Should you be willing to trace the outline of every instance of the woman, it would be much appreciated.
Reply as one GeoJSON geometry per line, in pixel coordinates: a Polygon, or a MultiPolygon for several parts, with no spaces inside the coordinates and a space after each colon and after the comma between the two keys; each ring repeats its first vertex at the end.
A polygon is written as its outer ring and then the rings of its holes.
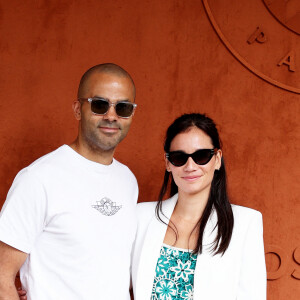
{"type": "Polygon", "coordinates": [[[213,300],[266,300],[266,273],[263,242],[262,223],[262,217],[260,213],[252,209],[234,205],[230,205],[226,189],[226,174],[219,135],[214,122],[206,116],[201,114],[187,114],[180,117],[168,128],[164,147],[166,164],[166,171],[158,202],[147,202],[138,204],[138,229],[133,256],[132,271],[133,285],[135,300],[157,299],[170,300],[174,299],[213,300]],[[162,201],[168,189],[170,190],[170,199],[162,201]]]}

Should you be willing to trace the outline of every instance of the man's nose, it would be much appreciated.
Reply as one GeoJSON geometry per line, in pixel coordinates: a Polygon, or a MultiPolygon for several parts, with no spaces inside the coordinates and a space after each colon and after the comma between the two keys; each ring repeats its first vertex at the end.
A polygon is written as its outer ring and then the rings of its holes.
{"type": "Polygon", "coordinates": [[[111,105],[110,106],[107,112],[103,117],[104,117],[104,119],[111,121],[111,122],[116,120],[118,119],[118,115],[117,115],[115,110],[115,106],[111,105]]]}

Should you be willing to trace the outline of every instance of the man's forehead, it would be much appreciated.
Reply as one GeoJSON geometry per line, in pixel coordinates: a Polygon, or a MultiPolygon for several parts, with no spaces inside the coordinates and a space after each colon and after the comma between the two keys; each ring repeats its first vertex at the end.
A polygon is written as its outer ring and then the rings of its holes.
{"type": "Polygon", "coordinates": [[[92,74],[87,83],[86,88],[86,92],[88,93],[87,97],[102,97],[111,98],[109,97],[117,98],[121,97],[123,99],[130,99],[134,98],[134,87],[131,81],[128,77],[124,76],[120,76],[112,74],[100,73],[95,73],[97,74],[92,74]]]}
{"type": "Polygon", "coordinates": [[[115,74],[101,72],[97,72],[90,75],[90,76],[87,80],[87,84],[90,85],[107,85],[105,84],[115,85],[116,87],[121,84],[133,86],[130,79],[126,76],[119,75],[115,74]]]}

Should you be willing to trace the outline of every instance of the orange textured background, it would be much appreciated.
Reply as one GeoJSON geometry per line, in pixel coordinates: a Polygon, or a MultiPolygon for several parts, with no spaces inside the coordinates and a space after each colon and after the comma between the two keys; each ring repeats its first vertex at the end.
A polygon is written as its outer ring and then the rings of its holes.
{"type": "MultiPolygon", "coordinates": [[[[137,88],[137,100],[138,106],[130,133],[117,150],[116,157],[131,168],[138,180],[140,188],[140,201],[156,200],[164,171],[163,152],[162,144],[165,130],[174,118],[185,112],[205,112],[217,122],[224,145],[224,153],[228,168],[231,202],[257,209],[263,213],[265,242],[267,248],[278,254],[277,247],[281,252],[281,268],[277,255],[267,254],[268,271],[276,273],[278,266],[282,275],[279,279],[268,282],[268,300],[295,300],[300,298],[300,281],[291,276],[294,270],[300,279],[299,251],[300,245],[299,198],[299,107],[300,95],[276,87],[255,76],[240,64],[222,43],[212,26],[200,0],[151,0],[106,1],[90,0],[46,0],[24,1],[13,0],[0,2],[0,166],[0,207],[4,201],[8,190],[17,172],[39,157],[55,149],[64,143],[71,143],[77,135],[77,125],[72,113],[71,107],[82,72],[93,65],[104,62],[114,62],[124,67],[134,78],[137,88]]],[[[223,23],[225,32],[235,34],[234,22],[220,13],[216,15],[223,23]]],[[[264,59],[264,63],[278,62],[271,52],[264,59]]],[[[298,65],[292,81],[300,76],[300,53],[298,50],[298,65]]],[[[249,28],[245,41],[258,24],[253,19],[253,27],[249,28]]],[[[242,24],[244,20],[237,11],[234,19],[242,24]]],[[[264,20],[270,25],[275,19],[270,15],[264,20]]],[[[213,2],[217,13],[218,1],[213,2]]],[[[247,6],[250,0],[242,0],[247,6]]],[[[264,6],[262,13],[267,11],[264,6]]]]}

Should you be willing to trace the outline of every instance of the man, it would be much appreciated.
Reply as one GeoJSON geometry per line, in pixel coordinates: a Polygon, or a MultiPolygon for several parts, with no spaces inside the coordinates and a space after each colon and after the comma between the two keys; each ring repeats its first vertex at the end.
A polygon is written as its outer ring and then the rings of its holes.
{"type": "Polygon", "coordinates": [[[74,116],[79,121],[78,138],[69,146],[65,145],[39,159],[23,170],[16,176],[1,212],[0,223],[0,299],[12,300],[20,299],[14,285],[15,274],[21,268],[20,277],[27,294],[28,300],[59,299],[93,299],[124,300],[129,299],[130,265],[131,251],[136,229],[135,209],[138,193],[137,181],[131,171],[113,158],[115,148],[127,134],[131,124],[134,111],[135,86],[129,74],[119,66],[112,64],[102,64],[89,69],[83,76],[79,86],[77,99],[73,104],[74,116]]]}

